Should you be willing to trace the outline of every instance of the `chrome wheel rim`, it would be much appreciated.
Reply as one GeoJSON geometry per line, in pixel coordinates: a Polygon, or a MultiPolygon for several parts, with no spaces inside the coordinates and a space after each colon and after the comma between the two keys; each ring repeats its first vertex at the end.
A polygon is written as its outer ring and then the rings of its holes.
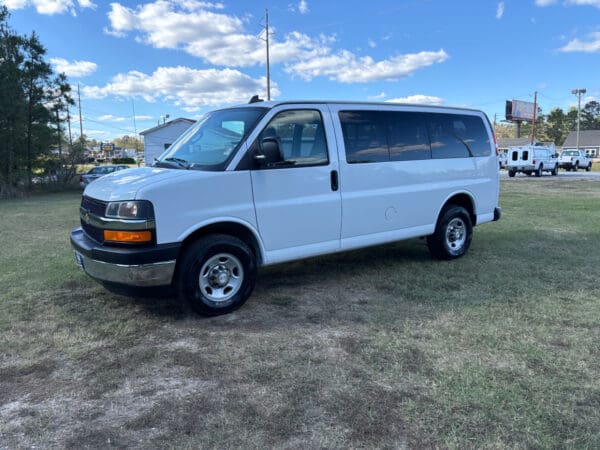
{"type": "Polygon", "coordinates": [[[450,250],[455,251],[461,249],[464,245],[466,241],[466,235],[467,235],[465,222],[459,218],[453,218],[448,224],[445,235],[446,245],[450,250]]]}
{"type": "Polygon", "coordinates": [[[203,265],[200,271],[199,278],[199,284],[202,294],[210,301],[219,303],[227,301],[239,292],[243,282],[244,272],[242,264],[238,258],[228,253],[220,253],[208,259],[203,265]]]}

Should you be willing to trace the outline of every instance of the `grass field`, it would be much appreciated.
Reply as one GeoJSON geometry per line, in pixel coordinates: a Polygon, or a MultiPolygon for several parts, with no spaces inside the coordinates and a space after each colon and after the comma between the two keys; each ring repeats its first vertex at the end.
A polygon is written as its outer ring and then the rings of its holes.
{"type": "Polygon", "coordinates": [[[208,319],[185,315],[168,299],[132,299],[111,294],[76,269],[68,241],[69,230],[77,225],[78,194],[54,194],[0,203],[0,448],[31,447],[109,448],[113,447],[308,448],[406,447],[411,448],[600,448],[600,182],[567,181],[547,178],[502,181],[503,220],[476,228],[469,255],[453,262],[432,261],[422,239],[262,269],[255,294],[242,309],[231,315],[208,319]]]}

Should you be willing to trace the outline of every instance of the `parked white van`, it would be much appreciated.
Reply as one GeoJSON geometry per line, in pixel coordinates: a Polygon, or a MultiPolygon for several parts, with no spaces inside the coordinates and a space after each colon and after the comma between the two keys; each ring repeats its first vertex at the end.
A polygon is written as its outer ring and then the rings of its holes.
{"type": "Polygon", "coordinates": [[[510,147],[508,151],[508,162],[506,167],[509,177],[514,177],[516,173],[522,172],[528,175],[535,174],[536,177],[541,177],[544,171],[549,172],[555,177],[558,173],[558,156],[555,152],[554,148],[534,145],[526,145],[528,146],[510,147]]]}
{"type": "Polygon", "coordinates": [[[171,285],[200,314],[211,315],[227,313],[241,306],[254,290],[257,267],[417,237],[426,237],[430,251],[436,258],[451,259],[464,255],[471,243],[473,226],[500,218],[498,160],[493,131],[485,114],[474,110],[408,105],[331,102],[262,102],[214,111],[206,114],[149,167],[126,170],[102,178],[86,187],[80,209],[81,226],[70,234],[77,261],[87,274],[104,283],[135,286],[171,285]]]}

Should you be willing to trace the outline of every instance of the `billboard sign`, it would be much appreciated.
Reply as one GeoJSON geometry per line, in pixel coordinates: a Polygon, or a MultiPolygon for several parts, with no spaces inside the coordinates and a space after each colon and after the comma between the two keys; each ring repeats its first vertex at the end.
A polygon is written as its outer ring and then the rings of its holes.
{"type": "Polygon", "coordinates": [[[101,150],[104,151],[114,151],[115,149],[115,147],[113,143],[101,143],[100,146],[101,150]]]}
{"type": "Polygon", "coordinates": [[[519,120],[534,121],[534,103],[516,100],[512,100],[512,120],[519,120]]]}

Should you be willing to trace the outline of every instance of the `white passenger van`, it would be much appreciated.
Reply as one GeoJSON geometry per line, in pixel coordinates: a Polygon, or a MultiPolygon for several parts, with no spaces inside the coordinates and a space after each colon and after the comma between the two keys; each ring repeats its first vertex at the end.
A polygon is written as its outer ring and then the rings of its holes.
{"type": "Polygon", "coordinates": [[[463,256],[470,246],[473,226],[496,220],[500,218],[498,160],[493,131],[485,114],[474,110],[408,105],[330,102],[262,102],[219,110],[206,114],[149,167],[126,170],[103,177],[85,188],[80,210],[81,227],[71,233],[77,262],[90,276],[108,285],[152,286],[171,285],[200,314],[211,315],[227,313],[241,306],[254,290],[257,267],[417,237],[426,237],[430,251],[436,258],[451,259],[463,256]]]}

